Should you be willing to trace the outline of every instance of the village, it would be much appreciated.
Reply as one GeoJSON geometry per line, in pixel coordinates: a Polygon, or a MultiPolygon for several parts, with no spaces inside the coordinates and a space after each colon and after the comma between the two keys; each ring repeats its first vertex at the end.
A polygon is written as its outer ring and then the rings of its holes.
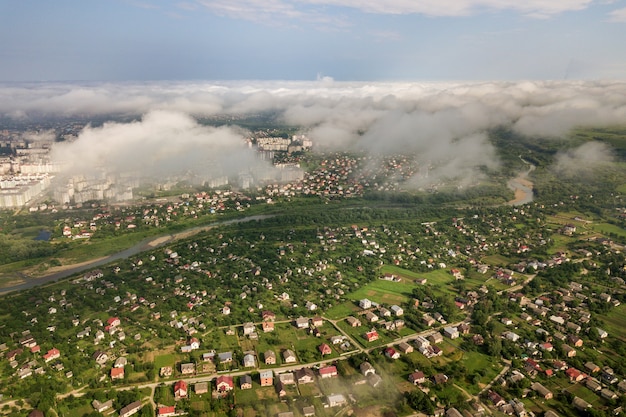
{"type": "MultiPolygon", "coordinates": [[[[50,402],[70,415],[117,412],[121,415],[218,415],[230,412],[287,416],[334,415],[344,412],[381,413],[476,416],[498,412],[520,416],[545,414],[574,415],[579,410],[599,410],[607,415],[620,412],[626,388],[621,352],[624,282],[623,247],[593,230],[581,215],[560,218],[535,204],[487,211],[465,210],[461,216],[419,222],[390,218],[333,226],[314,225],[295,228],[274,226],[280,219],[266,219],[267,225],[237,225],[177,242],[55,285],[10,297],[23,306],[18,320],[7,319],[3,327],[2,412],[19,413],[19,400],[50,376],[55,382],[51,398],[42,395],[32,407],[50,402]],[[128,395],[119,402],[116,391],[134,387],[135,397],[128,395]]],[[[179,202],[163,208],[171,215],[191,210],[184,195],[179,202]]]]}

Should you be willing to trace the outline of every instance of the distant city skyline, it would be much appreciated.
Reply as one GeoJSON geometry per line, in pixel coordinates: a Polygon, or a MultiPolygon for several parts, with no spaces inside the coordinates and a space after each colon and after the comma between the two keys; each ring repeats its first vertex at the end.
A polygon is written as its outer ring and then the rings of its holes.
{"type": "Polygon", "coordinates": [[[56,81],[249,80],[311,80],[372,81],[503,80],[626,79],[626,0],[531,0],[523,2],[507,0],[262,0],[191,0],[170,2],[165,0],[57,1],[22,1],[0,0],[0,82],[56,81]]]}

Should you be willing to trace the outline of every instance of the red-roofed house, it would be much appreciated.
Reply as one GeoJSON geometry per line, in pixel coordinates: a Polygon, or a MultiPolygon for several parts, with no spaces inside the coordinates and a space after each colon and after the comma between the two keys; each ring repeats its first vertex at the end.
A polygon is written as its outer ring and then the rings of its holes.
{"type": "Polygon", "coordinates": [[[119,326],[121,323],[120,319],[117,317],[112,317],[107,320],[107,322],[108,326],[113,327],[119,326]]]}
{"type": "Polygon", "coordinates": [[[38,345],[34,346],[30,348],[31,353],[39,353],[41,351],[41,347],[38,345]]]}
{"type": "Polygon", "coordinates": [[[377,332],[375,330],[371,330],[373,331],[366,332],[364,336],[367,341],[370,342],[377,340],[378,340],[379,336],[377,332]]]}
{"type": "Polygon", "coordinates": [[[58,349],[54,348],[50,350],[43,356],[43,357],[46,363],[47,362],[56,359],[60,357],[60,352],[58,349]]]}
{"type": "Polygon", "coordinates": [[[319,373],[321,378],[327,378],[336,377],[338,374],[336,366],[328,366],[319,369],[319,373]]]}
{"type": "Polygon", "coordinates": [[[400,353],[399,353],[394,349],[390,347],[389,347],[384,350],[385,357],[386,356],[392,359],[399,359],[400,357],[400,353]]]}
{"type": "Polygon", "coordinates": [[[178,380],[174,385],[174,389],[175,399],[177,400],[182,398],[186,398],[188,394],[188,387],[186,382],[182,380],[178,380]]]}
{"type": "Polygon", "coordinates": [[[110,372],[110,376],[112,380],[124,379],[124,368],[114,368],[116,367],[112,368],[110,372]]]}
{"type": "Polygon", "coordinates": [[[217,378],[216,383],[217,391],[222,392],[230,391],[234,389],[234,385],[233,378],[230,376],[222,375],[217,378]]]}
{"type": "Polygon", "coordinates": [[[173,416],[177,413],[176,412],[175,406],[166,406],[162,407],[157,408],[157,416],[162,417],[166,417],[173,416]]]}
{"type": "Polygon", "coordinates": [[[318,345],[318,350],[319,350],[322,356],[331,354],[332,353],[332,349],[331,348],[328,344],[324,343],[319,346],[318,345]]]}
{"type": "Polygon", "coordinates": [[[569,377],[570,381],[574,382],[578,382],[584,379],[585,375],[580,371],[575,368],[569,367],[565,372],[565,374],[569,377]]]}

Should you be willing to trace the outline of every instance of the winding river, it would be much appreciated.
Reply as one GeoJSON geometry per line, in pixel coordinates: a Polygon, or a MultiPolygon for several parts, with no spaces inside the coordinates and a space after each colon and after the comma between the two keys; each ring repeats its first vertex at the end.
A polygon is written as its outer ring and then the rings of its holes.
{"type": "Polygon", "coordinates": [[[174,241],[192,236],[203,231],[207,231],[218,226],[262,220],[268,218],[273,217],[273,215],[255,215],[242,218],[228,220],[217,222],[202,226],[196,226],[177,233],[147,238],[127,249],[105,257],[75,265],[57,272],[38,277],[27,277],[26,281],[13,285],[0,288],[0,295],[11,292],[33,288],[33,287],[56,281],[87,270],[108,264],[117,260],[125,259],[143,252],[163,246],[174,241]]]}
{"type": "MultiPolygon", "coordinates": [[[[203,226],[197,226],[178,233],[147,238],[127,249],[106,257],[71,266],[62,270],[39,277],[26,277],[24,282],[0,288],[0,296],[11,292],[28,289],[44,284],[56,281],[90,269],[105,265],[114,261],[127,258],[149,250],[163,246],[176,240],[192,236],[200,232],[209,230],[215,227],[231,224],[262,220],[274,215],[255,215],[242,218],[216,222],[203,226]]],[[[508,187],[515,191],[515,198],[505,204],[517,206],[532,202],[534,197],[532,182],[527,179],[529,175],[536,167],[522,159],[529,166],[528,170],[521,173],[515,178],[508,181],[508,187]]]]}
{"type": "Polygon", "coordinates": [[[514,190],[515,194],[515,198],[507,203],[509,205],[517,206],[526,204],[532,202],[534,198],[533,183],[528,178],[529,174],[536,168],[535,166],[522,159],[522,160],[529,165],[529,169],[521,173],[515,178],[511,179],[507,184],[510,189],[514,190]]]}

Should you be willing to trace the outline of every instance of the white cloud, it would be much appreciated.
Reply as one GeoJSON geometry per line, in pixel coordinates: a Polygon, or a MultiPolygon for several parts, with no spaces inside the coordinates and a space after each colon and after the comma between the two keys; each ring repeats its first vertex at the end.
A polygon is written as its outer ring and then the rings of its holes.
{"type": "MultiPolygon", "coordinates": [[[[275,113],[281,122],[300,127],[310,135],[316,145],[337,150],[361,150],[372,155],[383,154],[413,155],[425,164],[432,163],[439,168],[428,175],[432,179],[454,174],[471,179],[478,167],[495,167],[497,162],[494,149],[486,138],[491,128],[503,126],[533,137],[564,137],[574,127],[598,127],[620,125],[626,118],[626,82],[610,81],[583,82],[579,81],[544,81],[469,83],[377,83],[338,82],[320,75],[320,79],[308,82],[263,82],[100,84],[86,85],[61,84],[15,85],[0,87],[0,115],[24,119],[40,114],[68,116],[75,115],[147,115],[139,122],[125,124],[109,123],[98,129],[88,128],[71,149],[71,159],[87,163],[82,167],[102,165],[98,157],[106,158],[104,163],[120,170],[128,164],[147,172],[167,166],[169,173],[182,166],[200,166],[216,155],[229,166],[241,167],[251,163],[250,154],[241,150],[242,135],[228,128],[215,129],[198,125],[193,117],[252,114],[269,111],[275,113]]],[[[581,159],[579,154],[572,154],[563,159],[565,166],[568,161],[581,159]]],[[[605,155],[595,148],[592,155],[605,155]]]]}
{"type": "Polygon", "coordinates": [[[609,21],[612,22],[626,22],[626,6],[625,8],[617,9],[609,13],[609,21]]]}
{"type": "Polygon", "coordinates": [[[308,18],[315,15],[320,16],[324,14],[324,8],[328,6],[346,7],[368,13],[381,14],[421,14],[431,16],[465,16],[485,12],[509,10],[531,17],[540,18],[550,17],[565,12],[582,10],[590,6],[594,0],[528,0],[524,1],[514,0],[298,0],[196,0],[215,14],[250,20],[264,20],[268,18],[278,19],[283,18],[308,18]],[[319,6],[313,9],[309,6],[319,6]]]}

